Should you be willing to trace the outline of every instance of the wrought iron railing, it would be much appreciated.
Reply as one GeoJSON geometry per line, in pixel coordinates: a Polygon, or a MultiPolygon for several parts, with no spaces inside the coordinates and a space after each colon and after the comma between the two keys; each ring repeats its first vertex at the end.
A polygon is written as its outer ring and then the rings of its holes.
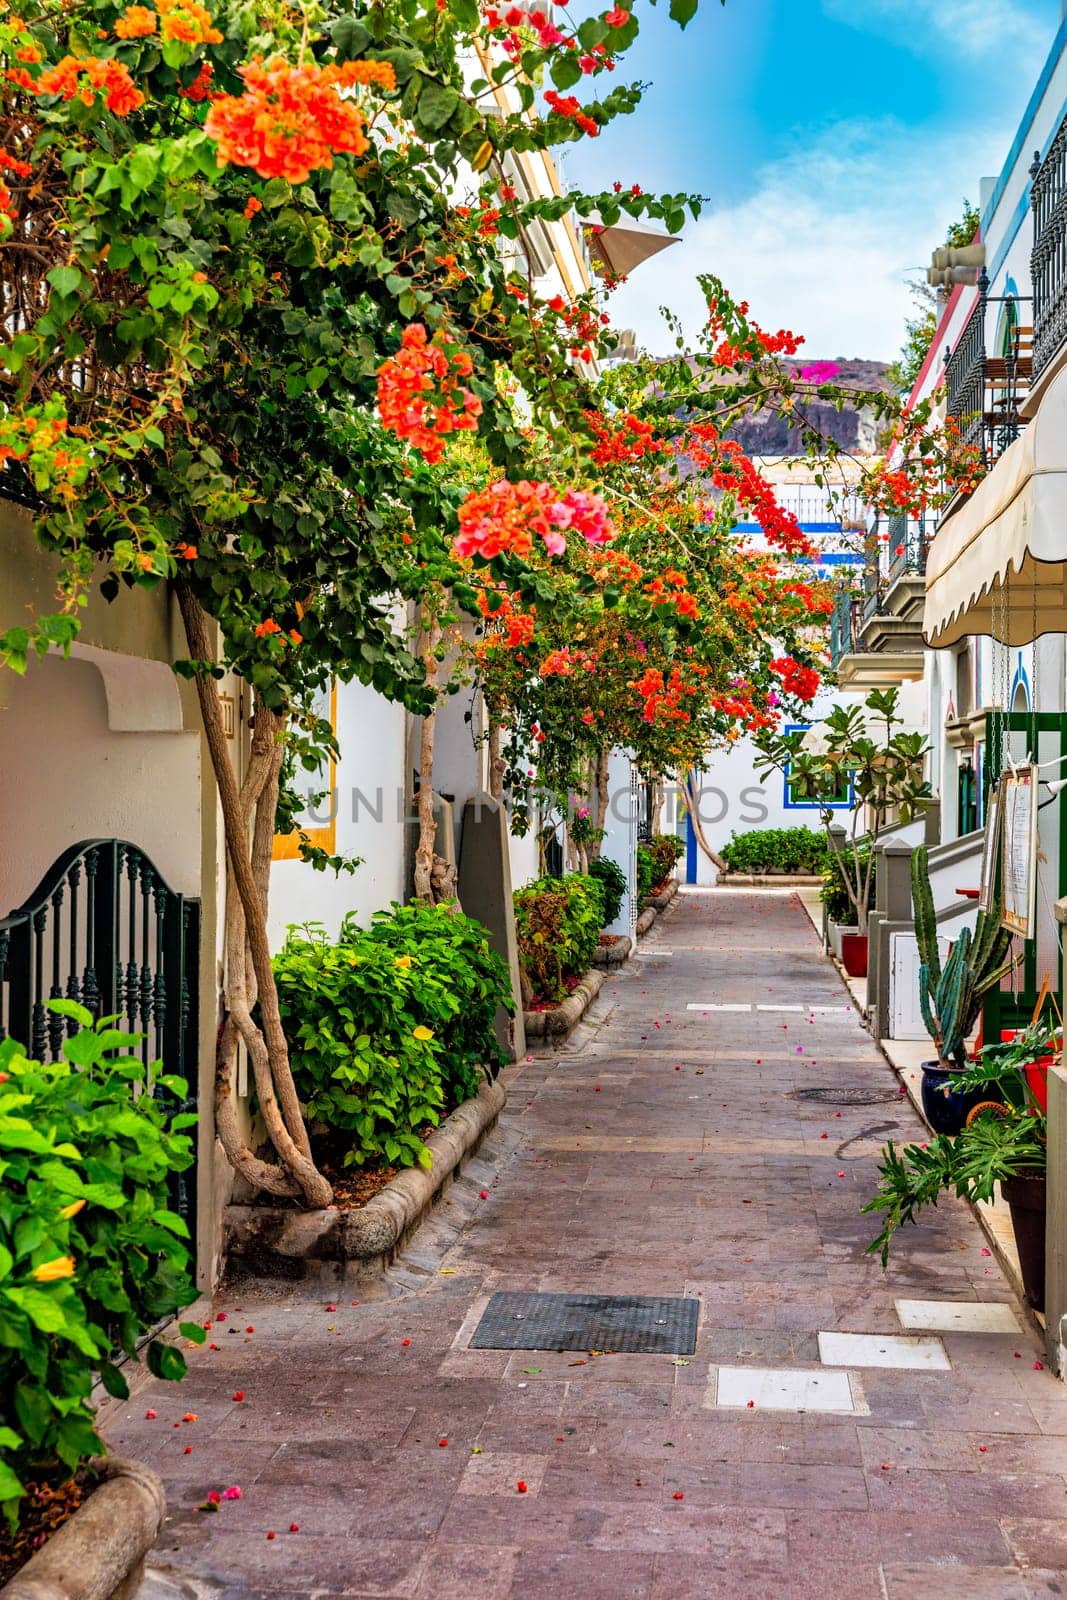
{"type": "Polygon", "coordinates": [[[929,537],[925,517],[911,517],[906,513],[899,513],[887,520],[887,536],[886,543],[888,579],[890,584],[905,576],[921,576],[925,573],[929,537]]]}
{"type": "Polygon", "coordinates": [[[954,349],[946,349],[945,379],[947,394],[947,414],[957,422],[963,444],[979,449],[989,468],[1018,436],[1024,427],[1019,410],[1030,388],[1033,370],[1032,329],[1018,322],[1018,309],[1029,297],[988,295],[988,280],[983,269],[978,280],[979,296],[954,349]],[[1005,307],[1007,320],[999,336],[1000,354],[990,354],[987,349],[986,334],[987,310],[991,304],[1005,307]]]}
{"type": "Polygon", "coordinates": [[[830,621],[830,654],[832,666],[836,669],[843,657],[856,652],[859,648],[858,638],[862,619],[861,615],[863,600],[851,591],[843,588],[836,591],[834,598],[834,607],[830,621]]]}
{"type": "MultiPolygon", "coordinates": [[[[78,1002],[97,1018],[116,1015],[128,1031],[145,1034],[141,1055],[146,1064],[160,1059],[166,1071],[187,1078],[191,1099],[182,1109],[194,1108],[197,1081],[199,902],[172,891],[149,858],[135,845],[119,840],[91,840],[70,847],[56,861],[21,907],[0,921],[0,1039],[10,1036],[27,1047],[34,1060],[59,1060],[65,1039],[77,1031],[77,1022],[49,1011],[47,1001],[62,998],[78,1002]]],[[[196,1187],[190,1171],[176,1176],[173,1203],[191,1227],[196,1187]]]]}
{"type": "Polygon", "coordinates": [[[1035,377],[1045,368],[1067,339],[1067,121],[1065,117],[1042,163],[1037,152],[1030,172],[1032,180],[1033,239],[1031,269],[1034,303],[1033,338],[1033,369],[1035,377]]]}

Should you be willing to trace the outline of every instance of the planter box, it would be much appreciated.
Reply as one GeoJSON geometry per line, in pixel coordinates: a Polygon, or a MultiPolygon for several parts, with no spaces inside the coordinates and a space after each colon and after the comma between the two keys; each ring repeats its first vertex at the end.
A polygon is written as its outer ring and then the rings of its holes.
{"type": "Polygon", "coordinates": [[[660,892],[649,899],[648,905],[657,912],[665,910],[676,894],[678,889],[677,880],[672,878],[660,892]]]}
{"type": "Polygon", "coordinates": [[[628,936],[622,936],[612,945],[599,946],[593,957],[593,965],[598,968],[612,968],[623,965],[629,957],[633,948],[632,943],[628,936]]]}
{"type": "Polygon", "coordinates": [[[818,888],[822,886],[823,880],[821,876],[815,875],[776,873],[731,873],[719,874],[717,887],[735,887],[742,888],[765,887],[793,887],[818,888]]]}
{"type": "Polygon", "coordinates": [[[524,1012],[523,1019],[527,1042],[538,1040],[550,1040],[555,1044],[562,1042],[576,1026],[599,993],[605,980],[604,970],[589,970],[573,992],[556,1008],[544,1011],[524,1012]]]}
{"type": "Polygon", "coordinates": [[[117,1457],[96,1458],[89,1464],[104,1475],[102,1481],[62,1527],[38,1550],[0,1591],[1,1600],[131,1600],[142,1580],[144,1558],[156,1541],[164,1519],[166,1504],[162,1482],[155,1472],[138,1462],[117,1457]]]}
{"type": "Polygon", "coordinates": [[[264,1204],[226,1206],[223,1216],[223,1245],[227,1266],[259,1276],[292,1280],[322,1276],[365,1282],[379,1276],[395,1257],[402,1244],[434,1206],[449,1181],[495,1123],[507,1099],[502,1082],[485,1083],[477,1096],[457,1108],[425,1141],[434,1159],[430,1171],[418,1166],[401,1172],[362,1208],[344,1212],[335,1207],[310,1212],[264,1204]]]}
{"type": "Polygon", "coordinates": [[[856,930],[846,925],[830,921],[827,926],[828,941],[832,954],[840,961],[842,957],[842,934],[856,930]]]}

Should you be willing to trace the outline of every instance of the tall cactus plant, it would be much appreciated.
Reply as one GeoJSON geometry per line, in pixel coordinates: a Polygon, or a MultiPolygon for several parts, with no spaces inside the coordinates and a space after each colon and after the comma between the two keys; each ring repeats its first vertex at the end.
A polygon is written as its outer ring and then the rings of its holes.
{"type": "Polygon", "coordinates": [[[925,1025],[937,1048],[939,1059],[963,1071],[966,1066],[966,1040],[976,1023],[984,996],[1011,971],[1015,963],[1008,955],[1012,935],[1001,926],[1001,904],[998,896],[988,912],[979,911],[974,930],[967,928],[960,933],[942,965],[938,948],[936,917],[925,846],[915,849],[912,859],[912,894],[915,928],[920,957],[920,1002],[925,1025]]]}

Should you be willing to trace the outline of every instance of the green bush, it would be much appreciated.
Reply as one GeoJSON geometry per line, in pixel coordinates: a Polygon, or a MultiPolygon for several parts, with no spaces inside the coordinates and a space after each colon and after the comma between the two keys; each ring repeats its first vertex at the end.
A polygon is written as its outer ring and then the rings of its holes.
{"type": "Polygon", "coordinates": [[[653,888],[654,872],[654,863],[651,849],[648,845],[638,844],[636,851],[636,873],[638,902],[642,906],[648,898],[653,888]]]}
{"type": "Polygon", "coordinates": [[[657,834],[652,837],[650,848],[652,856],[653,886],[657,886],[665,881],[671,874],[678,861],[685,854],[685,845],[682,839],[674,834],[657,834]]]}
{"type": "Polygon", "coordinates": [[[607,926],[616,920],[620,913],[627,888],[626,874],[617,863],[601,856],[589,864],[589,875],[599,883],[602,889],[604,902],[603,925],[607,926]]]}
{"type": "MultiPolygon", "coordinates": [[[[193,1164],[192,1141],[183,1130],[197,1121],[195,1115],[175,1112],[172,1096],[186,1097],[185,1081],[152,1069],[153,1093],[146,1092],[149,1069],[128,1051],[140,1045],[143,1036],[122,1032],[71,1002],[57,1001],[51,1007],[80,1028],[65,1042],[63,1062],[45,1065],[28,1059],[22,1047],[10,1039],[0,1043],[0,1426],[0,1505],[14,1527],[26,1481],[58,1469],[67,1477],[90,1455],[104,1450],[96,1431],[91,1394],[95,1373],[111,1395],[128,1397],[125,1377],[111,1360],[116,1347],[136,1358],[139,1344],[154,1327],[194,1299],[185,1222],[169,1209],[168,1178],[193,1164]]],[[[175,1346],[153,1337],[146,1346],[147,1365],[160,1378],[177,1379],[186,1373],[185,1357],[175,1346]]],[[[199,1324],[180,1324],[180,1333],[198,1343],[205,1337],[199,1324]]]]}
{"type": "Polygon", "coordinates": [[[537,997],[556,1002],[565,997],[568,979],[584,975],[592,960],[605,919],[605,892],[599,877],[573,873],[561,879],[543,878],[516,892],[514,898],[519,959],[537,997]]]}
{"type": "Polygon", "coordinates": [[[775,870],[791,874],[815,875],[823,872],[829,858],[830,850],[824,832],[802,827],[755,830],[735,835],[721,849],[721,854],[732,872],[757,874],[775,870]]]}
{"type": "Polygon", "coordinates": [[[512,1006],[505,963],[490,949],[485,929],[471,919],[453,915],[444,907],[397,907],[376,915],[369,931],[346,918],[336,943],[317,924],[291,929],[274,965],[283,1020],[291,1041],[294,1078],[310,1122],[325,1124],[327,1146],[336,1147],[346,1166],[376,1160],[399,1166],[432,1164],[420,1132],[478,1091],[482,1063],[498,1068],[504,1058],[492,1026],[498,1005],[512,1006]]]}

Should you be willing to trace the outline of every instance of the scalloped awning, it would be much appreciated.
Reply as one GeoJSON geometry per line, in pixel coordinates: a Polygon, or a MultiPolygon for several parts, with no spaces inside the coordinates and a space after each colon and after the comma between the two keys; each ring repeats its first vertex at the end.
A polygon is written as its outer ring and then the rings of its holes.
{"type": "Polygon", "coordinates": [[[1051,383],[1033,423],[1003,454],[972,496],[939,528],[928,554],[923,632],[926,643],[935,648],[950,647],[969,635],[985,634],[1019,647],[1046,633],[1067,632],[1067,371],[1051,383]]]}

